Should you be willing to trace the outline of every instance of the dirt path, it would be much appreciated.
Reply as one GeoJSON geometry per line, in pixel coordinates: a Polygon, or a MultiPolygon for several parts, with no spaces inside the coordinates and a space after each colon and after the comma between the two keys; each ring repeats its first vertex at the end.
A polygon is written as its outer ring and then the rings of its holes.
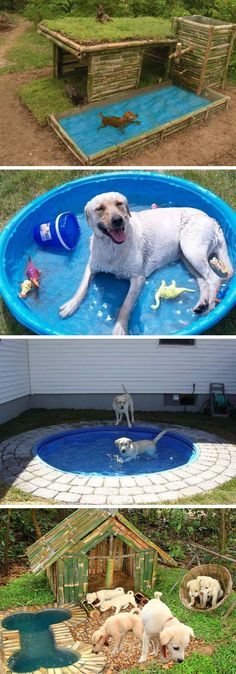
{"type": "MultiPolygon", "coordinates": [[[[56,137],[49,128],[41,128],[33,117],[21,103],[16,93],[16,89],[20,84],[31,81],[36,78],[51,74],[51,69],[0,75],[0,92],[1,108],[0,131],[0,165],[4,166],[21,165],[32,166],[53,165],[77,165],[76,161],[71,160],[70,153],[58,142],[56,137]]],[[[16,26],[3,32],[4,41],[0,46],[0,67],[8,66],[7,53],[18,37],[24,33],[31,24],[22,17],[18,17],[16,26]]]]}
{"type": "MultiPolygon", "coordinates": [[[[31,114],[21,103],[16,93],[16,88],[22,83],[29,82],[34,79],[50,73],[50,69],[38,71],[0,75],[0,93],[1,107],[0,130],[0,166],[78,166],[78,162],[59,140],[49,127],[41,128],[31,114]]],[[[117,161],[114,165],[133,166],[218,166],[222,165],[231,166],[236,164],[236,87],[227,86],[226,93],[232,97],[228,110],[218,113],[207,121],[176,133],[160,143],[140,152],[131,154],[123,159],[117,161]]],[[[3,34],[6,38],[0,48],[0,66],[7,65],[6,53],[17,37],[23,33],[30,24],[20,16],[16,26],[3,34]]]]}
{"type": "Polygon", "coordinates": [[[26,73],[8,74],[0,77],[0,92],[1,108],[0,131],[0,165],[5,166],[48,166],[52,165],[61,166],[77,165],[77,163],[70,154],[57,139],[49,127],[41,128],[31,114],[21,103],[16,93],[16,89],[19,85],[39,77],[45,76],[49,71],[48,70],[26,73]]]}
{"type": "Polygon", "coordinates": [[[7,58],[7,53],[8,51],[14,43],[17,38],[22,35],[30,25],[30,22],[21,17],[18,16],[17,23],[12,25],[12,27],[8,29],[1,33],[1,37],[5,38],[3,42],[0,46],[0,67],[2,68],[10,64],[7,58]]]}

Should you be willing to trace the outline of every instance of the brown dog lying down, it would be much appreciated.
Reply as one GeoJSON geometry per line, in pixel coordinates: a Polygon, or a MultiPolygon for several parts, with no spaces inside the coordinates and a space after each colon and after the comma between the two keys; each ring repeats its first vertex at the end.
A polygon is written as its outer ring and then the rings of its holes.
{"type": "Polygon", "coordinates": [[[96,20],[102,23],[106,22],[107,21],[113,21],[113,19],[108,15],[105,12],[104,6],[102,4],[98,4],[97,6],[96,15],[96,20]]]}
{"type": "Polygon", "coordinates": [[[99,129],[107,126],[111,126],[117,128],[121,130],[126,126],[129,124],[133,123],[140,124],[140,123],[141,122],[137,121],[138,115],[130,111],[128,111],[123,114],[123,116],[105,116],[101,111],[99,114],[101,118],[102,122],[100,126],[98,127],[99,129]]]}

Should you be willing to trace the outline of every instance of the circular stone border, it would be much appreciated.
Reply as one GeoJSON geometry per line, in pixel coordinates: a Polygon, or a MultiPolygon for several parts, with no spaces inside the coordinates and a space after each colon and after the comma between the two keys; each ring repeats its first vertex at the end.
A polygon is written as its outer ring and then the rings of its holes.
{"type": "MultiPolygon", "coordinates": [[[[198,451],[198,455],[194,462],[173,469],[146,475],[113,477],[93,476],[81,476],[59,470],[43,463],[39,457],[33,455],[33,448],[36,442],[51,434],[71,429],[112,423],[109,421],[83,422],[75,424],[61,424],[40,428],[19,434],[9,438],[0,444],[0,476],[4,482],[36,497],[63,503],[85,506],[117,507],[126,506],[160,505],[164,503],[186,497],[186,503],[188,498],[208,491],[228,481],[236,475],[236,446],[214,434],[199,430],[177,425],[168,425],[171,430],[184,435],[192,441],[198,451]]],[[[162,424],[152,424],[159,430],[166,427],[162,424]]],[[[147,423],[139,423],[141,427],[147,423]]]]}

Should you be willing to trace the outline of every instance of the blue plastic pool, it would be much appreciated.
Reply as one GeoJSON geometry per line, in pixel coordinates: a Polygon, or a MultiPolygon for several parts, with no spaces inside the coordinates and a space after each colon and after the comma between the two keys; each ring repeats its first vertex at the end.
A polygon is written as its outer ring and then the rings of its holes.
{"type": "Polygon", "coordinates": [[[123,143],[164,124],[168,123],[192,112],[211,105],[212,101],[176,86],[167,86],[163,88],[145,93],[141,92],[131,97],[104,105],[100,102],[88,110],[81,110],[79,114],[70,114],[59,119],[60,125],[76,145],[87,155],[92,155],[103,150],[123,143]],[[138,115],[139,124],[128,125],[122,132],[118,128],[110,127],[97,128],[101,125],[100,110],[106,116],[122,116],[128,109],[138,115]]]}
{"type": "Polygon", "coordinates": [[[2,625],[5,629],[12,630],[18,630],[20,637],[20,649],[11,655],[8,661],[9,668],[14,672],[22,673],[35,671],[41,668],[56,668],[67,667],[78,661],[80,656],[72,650],[59,648],[56,645],[51,625],[56,623],[60,623],[71,618],[71,612],[66,609],[47,609],[35,612],[21,612],[13,614],[7,617],[2,621],[2,625]]]}
{"type": "Polygon", "coordinates": [[[192,442],[186,437],[169,431],[158,441],[156,453],[152,456],[145,454],[131,461],[124,461],[115,444],[115,440],[124,436],[135,440],[142,439],[152,439],[158,434],[158,428],[151,426],[135,426],[130,429],[126,426],[97,426],[67,431],[53,435],[37,443],[34,448],[34,453],[44,462],[53,467],[63,471],[82,475],[105,476],[140,475],[172,469],[195,460],[198,454],[197,450],[192,442]]]}
{"type": "MultiPolygon", "coordinates": [[[[230,207],[215,195],[191,182],[179,178],[146,171],[113,171],[74,181],[53,190],[36,199],[17,214],[8,224],[0,237],[0,293],[12,313],[23,325],[39,334],[111,335],[120,306],[128,289],[128,282],[105,274],[98,274],[92,282],[87,297],[74,315],[63,321],[59,316],[58,307],[69,299],[78,287],[89,253],[89,239],[91,232],[85,221],[83,210],[86,202],[96,194],[111,190],[117,190],[127,195],[132,209],[149,208],[154,201],[160,206],[188,206],[200,208],[219,221],[225,233],[232,261],[236,267],[236,215],[230,207]],[[72,252],[51,252],[39,249],[32,238],[35,223],[54,219],[57,213],[71,209],[78,216],[81,227],[81,236],[77,249],[72,252]],[[33,292],[24,300],[18,297],[19,283],[25,278],[26,252],[30,254],[37,267],[42,271],[39,293],[33,292]]],[[[192,310],[198,296],[196,280],[181,263],[177,262],[153,274],[147,281],[132,313],[129,324],[129,334],[140,335],[200,334],[218,322],[234,306],[236,299],[236,277],[231,280],[225,297],[209,315],[197,316],[192,310]],[[155,292],[163,278],[168,283],[175,278],[177,285],[188,287],[197,292],[183,294],[175,301],[162,301],[160,309],[154,312],[151,308],[155,292]]]]}

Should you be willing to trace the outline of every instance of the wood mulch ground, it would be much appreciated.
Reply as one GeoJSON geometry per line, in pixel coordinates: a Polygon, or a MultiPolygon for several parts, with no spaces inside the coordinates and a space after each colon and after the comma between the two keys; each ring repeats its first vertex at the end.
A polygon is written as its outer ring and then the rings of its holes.
{"type": "MultiPolygon", "coordinates": [[[[118,672],[124,669],[131,669],[138,666],[140,670],[146,670],[146,663],[138,665],[138,663],[141,653],[141,642],[130,633],[124,638],[121,652],[113,656],[111,655],[112,647],[112,640],[110,640],[109,646],[105,646],[104,650],[107,660],[106,674],[118,672]]],[[[91,643],[93,633],[102,626],[107,618],[114,614],[114,611],[111,609],[104,614],[99,612],[99,610],[92,610],[87,620],[79,625],[78,628],[72,631],[73,636],[78,639],[87,643],[91,643]]],[[[212,655],[214,648],[212,645],[206,645],[203,640],[192,639],[185,654],[188,656],[193,652],[199,652],[204,655],[212,655]]],[[[158,655],[157,661],[159,666],[162,666],[163,671],[171,669],[175,664],[171,661],[163,664],[158,655]]],[[[149,662],[156,659],[150,655],[149,662]]]]}

